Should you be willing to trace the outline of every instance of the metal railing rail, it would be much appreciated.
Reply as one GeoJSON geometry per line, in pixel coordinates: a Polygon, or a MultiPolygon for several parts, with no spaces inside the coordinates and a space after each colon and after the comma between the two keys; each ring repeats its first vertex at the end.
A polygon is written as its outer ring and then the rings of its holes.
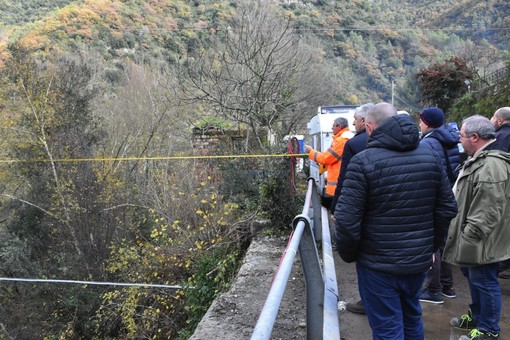
{"type": "Polygon", "coordinates": [[[294,232],[286,251],[283,255],[279,269],[275,276],[271,288],[251,337],[252,340],[270,339],[274,325],[290,274],[296,254],[299,253],[305,279],[306,288],[307,334],[307,339],[325,339],[340,340],[340,330],[337,305],[338,301],[338,291],[329,229],[328,212],[325,208],[321,206],[314,178],[309,178],[307,191],[302,213],[293,219],[294,232]],[[322,262],[320,259],[316,241],[322,241],[322,262]]]}

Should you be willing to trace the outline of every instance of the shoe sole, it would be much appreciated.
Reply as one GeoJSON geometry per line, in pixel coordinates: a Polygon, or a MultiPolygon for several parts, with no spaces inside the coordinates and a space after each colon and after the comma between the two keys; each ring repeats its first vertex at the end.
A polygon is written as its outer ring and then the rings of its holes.
{"type": "Polygon", "coordinates": [[[445,302],[443,301],[436,301],[423,299],[419,299],[420,302],[422,302],[434,304],[442,304],[445,302]]]}
{"type": "Polygon", "coordinates": [[[441,295],[447,298],[451,299],[456,297],[456,295],[448,295],[444,293],[440,293],[443,294],[441,295]]]}
{"type": "Polygon", "coordinates": [[[452,324],[450,321],[450,325],[455,328],[460,330],[469,331],[470,331],[476,327],[477,326],[470,327],[472,328],[460,327],[459,326],[452,324]]]}

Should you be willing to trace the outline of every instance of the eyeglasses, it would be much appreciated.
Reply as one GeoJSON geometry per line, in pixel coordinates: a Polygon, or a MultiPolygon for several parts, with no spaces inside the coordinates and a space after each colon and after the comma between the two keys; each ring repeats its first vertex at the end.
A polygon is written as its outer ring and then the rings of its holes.
{"type": "Polygon", "coordinates": [[[469,135],[464,135],[461,133],[459,133],[460,138],[469,138],[474,134],[472,134],[468,136],[469,135]]]}

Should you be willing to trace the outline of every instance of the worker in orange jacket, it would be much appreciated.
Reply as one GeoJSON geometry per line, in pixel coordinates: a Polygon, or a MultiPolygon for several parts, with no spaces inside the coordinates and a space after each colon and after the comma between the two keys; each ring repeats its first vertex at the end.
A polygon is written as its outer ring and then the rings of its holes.
{"type": "Polygon", "coordinates": [[[333,132],[333,141],[329,149],[323,152],[316,151],[309,145],[305,145],[305,150],[309,155],[309,159],[314,161],[321,165],[326,166],[327,170],[327,174],[326,197],[324,197],[324,204],[328,209],[335,192],[341,166],[341,160],[345,144],[353,135],[348,126],[348,122],[346,118],[339,117],[334,120],[332,128],[333,132]]]}

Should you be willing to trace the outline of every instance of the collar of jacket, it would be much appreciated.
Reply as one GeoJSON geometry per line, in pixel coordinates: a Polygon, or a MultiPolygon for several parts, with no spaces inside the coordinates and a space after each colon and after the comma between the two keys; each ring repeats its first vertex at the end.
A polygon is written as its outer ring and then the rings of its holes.
{"type": "Polygon", "coordinates": [[[497,130],[496,128],[496,132],[500,131],[501,130],[508,130],[506,129],[510,130],[510,123],[506,123],[502,124],[497,130]]]}
{"type": "Polygon", "coordinates": [[[355,136],[365,133],[366,133],[366,128],[362,128],[359,132],[355,133],[355,136]]]}
{"type": "MultiPolygon", "coordinates": [[[[344,133],[349,132],[350,132],[349,128],[347,127],[345,127],[341,129],[337,134],[333,135],[333,136],[335,139],[341,137],[343,137],[344,133]]],[[[344,136],[347,138],[348,138],[348,136],[344,136]]]]}
{"type": "Polygon", "coordinates": [[[499,150],[482,150],[473,157],[467,160],[464,164],[462,173],[460,177],[464,177],[476,171],[479,167],[483,165],[483,162],[477,161],[489,157],[496,157],[500,158],[504,160],[510,164],[510,154],[499,150]]]}

